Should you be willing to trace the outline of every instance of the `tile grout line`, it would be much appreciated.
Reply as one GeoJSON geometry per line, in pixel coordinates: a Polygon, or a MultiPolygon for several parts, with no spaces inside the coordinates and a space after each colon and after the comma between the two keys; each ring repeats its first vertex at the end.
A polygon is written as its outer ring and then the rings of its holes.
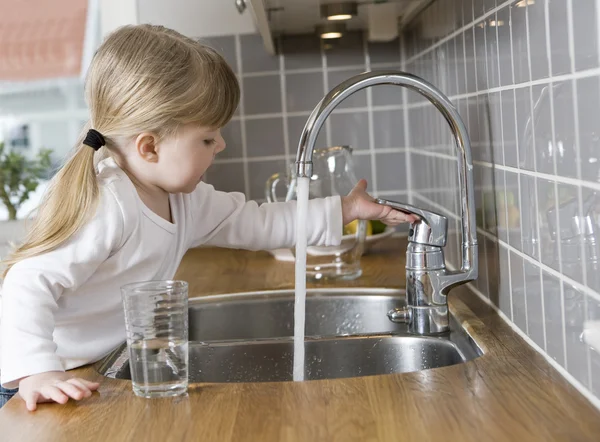
{"type": "MultiPolygon", "coordinates": [[[[250,199],[250,188],[249,169],[247,151],[247,141],[246,132],[244,99],[240,100],[239,108],[240,118],[239,116],[242,144],[242,159],[244,179],[244,190],[247,199],[250,199]]],[[[238,72],[241,78],[243,73],[241,47],[241,39],[239,34],[236,34],[235,39],[236,60],[238,65],[238,72]]],[[[243,81],[239,81],[240,89],[240,95],[244,98],[244,92],[243,81]]]]}
{"type": "MultiPolygon", "coordinates": [[[[520,169],[510,166],[504,166],[497,164],[475,160],[473,164],[485,167],[508,171],[515,173],[518,171],[522,174],[563,184],[566,184],[576,186],[580,185],[586,188],[593,190],[600,191],[600,182],[580,181],[575,178],[565,177],[558,175],[552,175],[545,173],[532,171],[525,169],[520,169]]],[[[425,153],[424,153],[418,151],[414,152],[425,155],[425,153]]]]}

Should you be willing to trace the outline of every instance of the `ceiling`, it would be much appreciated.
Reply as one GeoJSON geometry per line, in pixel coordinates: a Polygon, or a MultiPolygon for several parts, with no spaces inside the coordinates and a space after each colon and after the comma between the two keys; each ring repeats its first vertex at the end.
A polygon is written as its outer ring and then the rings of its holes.
{"type": "MultiPolygon", "coordinates": [[[[328,21],[320,17],[320,5],[327,3],[338,3],[344,0],[264,0],[267,12],[270,16],[269,26],[273,33],[298,34],[314,32],[315,25],[328,21]]],[[[395,5],[396,16],[399,18],[414,13],[429,1],[426,0],[388,0],[380,3],[390,3],[395,5]]],[[[358,16],[346,22],[348,30],[366,29],[367,25],[368,4],[377,3],[372,0],[358,0],[358,16]]]]}

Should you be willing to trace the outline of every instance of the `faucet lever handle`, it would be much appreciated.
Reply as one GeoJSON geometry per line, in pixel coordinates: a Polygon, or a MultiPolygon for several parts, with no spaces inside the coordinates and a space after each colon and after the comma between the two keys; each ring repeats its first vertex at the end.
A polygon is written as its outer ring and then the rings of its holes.
{"type": "Polygon", "coordinates": [[[421,219],[411,224],[408,241],[410,242],[439,247],[445,247],[447,238],[447,218],[440,214],[422,209],[418,207],[403,203],[381,199],[376,199],[377,204],[386,205],[403,212],[417,215],[421,219]]]}

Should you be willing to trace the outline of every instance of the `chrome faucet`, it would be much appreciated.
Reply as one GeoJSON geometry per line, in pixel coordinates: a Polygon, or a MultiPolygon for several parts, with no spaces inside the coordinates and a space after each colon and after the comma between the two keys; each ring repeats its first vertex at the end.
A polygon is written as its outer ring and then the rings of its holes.
{"type": "Polygon", "coordinates": [[[462,262],[460,271],[450,271],[446,269],[443,252],[447,238],[447,218],[437,213],[406,204],[380,199],[376,201],[407,213],[416,214],[420,219],[411,224],[409,232],[406,265],[407,303],[406,307],[395,309],[387,314],[392,322],[406,322],[410,333],[423,335],[442,333],[449,330],[447,295],[453,287],[476,279],[478,274],[478,262],[473,185],[473,169],[470,144],[466,127],[454,105],[435,87],[419,77],[403,72],[367,72],[348,79],[331,90],[320,102],[312,112],[301,134],[296,161],[296,172],[298,177],[311,177],[313,152],[318,133],[329,115],[342,101],[361,89],[376,85],[390,84],[406,87],[423,95],[443,114],[453,133],[457,151],[461,204],[462,234],[462,262]]]}

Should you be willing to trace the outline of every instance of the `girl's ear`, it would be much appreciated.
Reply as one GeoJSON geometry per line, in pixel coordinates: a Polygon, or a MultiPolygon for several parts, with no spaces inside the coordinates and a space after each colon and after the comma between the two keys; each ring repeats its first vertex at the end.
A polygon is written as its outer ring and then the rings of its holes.
{"type": "Polygon", "coordinates": [[[142,133],[137,136],[135,142],[136,150],[139,156],[145,160],[154,163],[158,161],[158,151],[157,146],[158,138],[156,134],[147,132],[148,133],[142,133]]]}

